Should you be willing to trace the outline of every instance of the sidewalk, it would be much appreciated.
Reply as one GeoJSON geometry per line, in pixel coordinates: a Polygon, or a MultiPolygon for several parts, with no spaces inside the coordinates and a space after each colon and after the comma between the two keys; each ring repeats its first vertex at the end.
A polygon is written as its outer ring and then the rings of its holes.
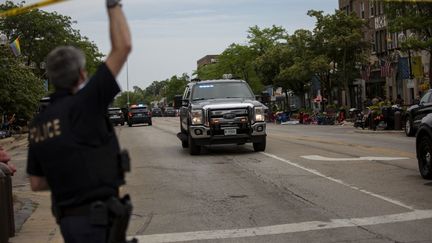
{"type": "Polygon", "coordinates": [[[15,164],[17,168],[17,173],[12,177],[12,181],[14,201],[14,214],[16,231],[15,236],[9,239],[9,243],[49,243],[59,243],[63,242],[59,229],[55,222],[50,210],[51,202],[49,192],[33,192],[31,191],[26,172],[27,152],[27,135],[25,134],[3,139],[0,139],[0,143],[8,152],[12,158],[11,163],[15,164]]]}

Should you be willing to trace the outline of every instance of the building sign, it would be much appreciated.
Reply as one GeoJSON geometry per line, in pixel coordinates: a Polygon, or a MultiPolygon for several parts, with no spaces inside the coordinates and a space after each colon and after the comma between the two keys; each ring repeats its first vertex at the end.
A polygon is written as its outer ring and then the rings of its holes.
{"type": "Polygon", "coordinates": [[[386,28],[387,26],[387,22],[385,16],[379,16],[374,19],[375,21],[375,29],[379,29],[386,28]]]}

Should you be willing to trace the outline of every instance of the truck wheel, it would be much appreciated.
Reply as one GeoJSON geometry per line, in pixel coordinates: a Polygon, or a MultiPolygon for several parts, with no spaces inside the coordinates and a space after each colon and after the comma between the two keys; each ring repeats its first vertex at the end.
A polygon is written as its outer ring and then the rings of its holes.
{"type": "Polygon", "coordinates": [[[149,122],[148,125],[151,126],[152,126],[152,122],[149,122]]]}
{"type": "Polygon", "coordinates": [[[430,138],[426,135],[424,135],[418,140],[420,141],[418,149],[418,161],[419,171],[422,177],[429,180],[432,179],[432,142],[430,138]]]}
{"type": "Polygon", "coordinates": [[[132,127],[132,123],[128,123],[128,126],[131,127],[132,127]]]}
{"type": "Polygon", "coordinates": [[[259,142],[253,143],[253,147],[255,152],[265,151],[266,145],[266,138],[264,138],[259,142]]]}
{"type": "Polygon", "coordinates": [[[184,129],[183,128],[180,122],[180,129],[181,133],[186,134],[187,134],[187,131],[184,129]]]}
{"type": "Polygon", "coordinates": [[[199,155],[200,153],[201,148],[200,146],[195,144],[190,134],[188,135],[188,139],[189,151],[190,155],[199,155]]]}
{"type": "Polygon", "coordinates": [[[405,123],[405,132],[406,136],[413,136],[415,132],[413,127],[411,119],[408,117],[407,116],[405,123]]]}
{"type": "Polygon", "coordinates": [[[182,139],[181,144],[182,142],[182,148],[188,148],[189,146],[189,145],[188,141],[183,141],[182,139]]]}

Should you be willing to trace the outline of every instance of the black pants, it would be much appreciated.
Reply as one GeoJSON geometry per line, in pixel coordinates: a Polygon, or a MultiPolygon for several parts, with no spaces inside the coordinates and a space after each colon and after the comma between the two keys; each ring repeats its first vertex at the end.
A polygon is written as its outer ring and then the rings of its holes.
{"type": "Polygon", "coordinates": [[[90,220],[88,216],[70,216],[60,219],[60,227],[65,243],[107,243],[108,227],[106,226],[96,226],[90,224],[90,220]]]}

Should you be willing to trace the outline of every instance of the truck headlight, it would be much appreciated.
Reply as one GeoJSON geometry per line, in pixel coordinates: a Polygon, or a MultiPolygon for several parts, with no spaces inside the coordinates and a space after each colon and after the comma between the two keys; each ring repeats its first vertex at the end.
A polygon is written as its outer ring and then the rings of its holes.
{"type": "Polygon", "coordinates": [[[265,121],[264,108],[262,107],[256,107],[254,108],[255,118],[255,122],[263,122],[265,121]]]}
{"type": "Polygon", "coordinates": [[[196,125],[203,124],[203,114],[202,110],[192,110],[191,115],[191,117],[192,125],[196,125]]]}

